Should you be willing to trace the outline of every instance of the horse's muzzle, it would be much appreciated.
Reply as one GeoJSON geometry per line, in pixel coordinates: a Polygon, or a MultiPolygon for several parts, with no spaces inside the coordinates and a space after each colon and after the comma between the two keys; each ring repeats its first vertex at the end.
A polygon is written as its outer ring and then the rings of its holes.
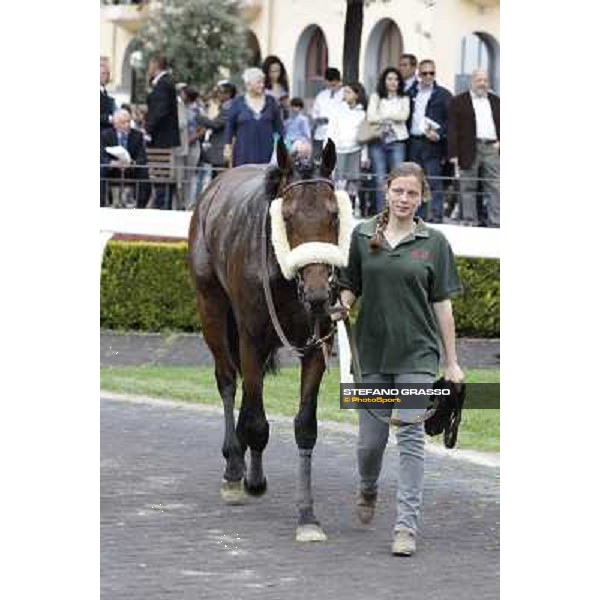
{"type": "Polygon", "coordinates": [[[332,301],[332,268],[328,265],[316,264],[312,264],[302,268],[302,273],[299,279],[299,295],[301,300],[306,306],[309,311],[314,314],[321,314],[326,313],[332,301]]]}
{"type": "Polygon", "coordinates": [[[318,289],[316,290],[305,290],[304,297],[305,302],[310,306],[311,313],[324,313],[329,304],[330,296],[328,289],[318,289]]]}

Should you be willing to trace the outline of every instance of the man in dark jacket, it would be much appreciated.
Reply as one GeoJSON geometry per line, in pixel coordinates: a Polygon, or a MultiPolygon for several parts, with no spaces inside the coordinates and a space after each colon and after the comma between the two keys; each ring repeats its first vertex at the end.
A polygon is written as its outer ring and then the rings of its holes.
{"type": "Polygon", "coordinates": [[[447,89],[437,84],[435,80],[435,64],[433,60],[428,59],[420,61],[418,69],[419,83],[409,94],[411,98],[411,110],[408,126],[410,135],[409,148],[409,159],[422,167],[427,175],[432,194],[431,205],[428,218],[426,214],[426,205],[422,204],[417,214],[434,223],[441,223],[443,216],[443,202],[442,163],[446,155],[446,143],[448,116],[448,108],[452,95],[447,89]]]}
{"type": "Polygon", "coordinates": [[[105,206],[106,185],[109,180],[126,185],[133,185],[137,208],[144,208],[148,201],[150,193],[150,187],[148,179],[147,161],[145,143],[142,132],[131,128],[131,116],[128,111],[121,109],[116,112],[113,117],[113,127],[104,130],[101,135],[101,206],[105,206]],[[131,163],[119,159],[109,154],[105,148],[120,146],[127,150],[131,159],[131,163]]]}
{"type": "MultiPolygon", "coordinates": [[[[167,61],[163,55],[155,55],[149,60],[148,75],[151,80],[152,89],[147,98],[147,117],[146,130],[150,138],[149,147],[155,148],[173,149],[181,145],[178,118],[177,95],[174,82],[171,76],[167,71],[167,61]]],[[[155,189],[156,194],[155,201],[155,208],[166,209],[171,208],[171,201],[174,191],[174,185],[157,185],[155,189]]]]}
{"type": "Polygon", "coordinates": [[[409,96],[415,94],[418,90],[418,81],[416,75],[418,61],[415,54],[405,53],[400,56],[398,65],[398,69],[401,73],[404,84],[404,90],[409,96]]]}
{"type": "Polygon", "coordinates": [[[166,59],[160,54],[150,59],[148,73],[151,80],[152,89],[147,98],[147,132],[151,138],[148,146],[154,148],[174,148],[180,145],[176,89],[173,79],[167,71],[166,59]]]}
{"type": "Polygon", "coordinates": [[[500,144],[500,98],[489,91],[487,72],[478,68],[472,73],[470,90],[453,98],[449,111],[448,138],[448,157],[460,171],[461,199],[463,218],[470,226],[477,222],[476,197],[478,185],[478,177],[482,177],[481,183],[483,192],[489,197],[488,216],[489,226],[500,227],[500,194],[499,190],[500,162],[499,152],[500,144]]]}
{"type": "Polygon", "coordinates": [[[116,109],[115,100],[107,93],[106,86],[110,79],[110,72],[106,59],[100,58],[100,131],[107,129],[112,127],[112,116],[116,109]]]}

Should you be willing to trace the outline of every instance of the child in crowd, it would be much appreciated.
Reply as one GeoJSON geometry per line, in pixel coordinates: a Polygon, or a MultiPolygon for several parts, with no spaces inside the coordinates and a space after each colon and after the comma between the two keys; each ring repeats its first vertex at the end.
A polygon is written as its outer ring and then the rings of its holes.
{"type": "Polygon", "coordinates": [[[291,112],[290,118],[285,121],[285,142],[289,151],[295,146],[299,146],[295,142],[310,142],[311,138],[310,127],[308,117],[303,114],[304,104],[302,99],[298,97],[294,97],[290,102],[291,112]]]}
{"type": "Polygon", "coordinates": [[[360,83],[354,82],[346,85],[343,89],[343,100],[330,119],[327,132],[327,136],[332,139],[336,146],[337,161],[334,177],[337,188],[346,190],[351,198],[355,213],[361,213],[356,201],[359,185],[361,164],[365,165],[368,159],[366,147],[361,147],[358,141],[358,135],[359,127],[366,117],[365,109],[366,99],[364,88],[360,83]]]}

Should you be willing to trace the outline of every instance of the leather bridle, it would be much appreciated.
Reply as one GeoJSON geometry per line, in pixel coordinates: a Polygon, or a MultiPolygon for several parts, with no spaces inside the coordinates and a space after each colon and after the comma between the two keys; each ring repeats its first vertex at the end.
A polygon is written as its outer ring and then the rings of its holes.
{"type": "MultiPolygon", "coordinates": [[[[305,345],[298,347],[291,344],[284,332],[276,313],[275,307],[269,282],[267,251],[269,241],[267,234],[268,208],[265,213],[262,225],[261,264],[263,289],[271,322],[284,348],[299,358],[303,358],[308,353],[319,348],[334,335],[335,328],[332,322],[330,329],[324,336],[320,336],[319,321],[315,318],[315,329],[305,345]]],[[[326,183],[333,191],[335,187],[332,180],[320,177],[291,182],[280,191],[283,198],[292,188],[302,185],[321,183],[326,183]]],[[[332,305],[337,299],[337,280],[335,274],[335,269],[331,266],[330,281],[330,300],[332,305]]],[[[304,294],[302,277],[298,271],[296,278],[298,296],[301,301],[304,294]]]]}

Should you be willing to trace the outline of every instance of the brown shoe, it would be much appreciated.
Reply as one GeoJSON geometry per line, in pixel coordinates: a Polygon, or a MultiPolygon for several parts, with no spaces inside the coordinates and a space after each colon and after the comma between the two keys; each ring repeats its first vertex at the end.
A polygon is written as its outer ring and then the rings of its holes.
{"type": "Polygon", "coordinates": [[[392,554],[400,556],[411,556],[416,550],[416,542],[414,534],[410,531],[406,529],[400,529],[395,532],[394,537],[394,541],[392,547],[392,554]]]}
{"type": "Polygon", "coordinates": [[[362,524],[366,524],[370,523],[374,516],[377,498],[377,492],[359,492],[357,497],[356,508],[358,517],[362,524]]]}

